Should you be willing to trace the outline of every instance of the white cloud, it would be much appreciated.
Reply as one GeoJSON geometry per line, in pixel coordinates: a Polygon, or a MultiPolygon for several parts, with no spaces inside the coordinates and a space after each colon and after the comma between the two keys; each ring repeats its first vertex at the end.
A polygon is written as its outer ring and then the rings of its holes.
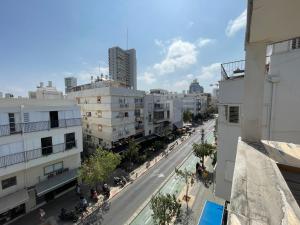
{"type": "Polygon", "coordinates": [[[194,77],[194,75],[192,74],[187,74],[186,77],[188,79],[193,79],[194,77]]]}
{"type": "Polygon", "coordinates": [[[139,80],[146,82],[147,84],[151,84],[155,82],[156,80],[153,74],[148,72],[145,72],[143,75],[138,77],[138,81],[139,80]]]}
{"type": "Polygon", "coordinates": [[[182,39],[175,39],[170,45],[167,50],[167,53],[165,57],[161,62],[154,65],[153,68],[161,75],[174,72],[177,69],[182,69],[194,64],[197,62],[197,54],[196,45],[192,43],[185,41],[180,40],[182,39]]]}
{"type": "Polygon", "coordinates": [[[245,28],[246,27],[247,17],[247,10],[245,9],[242,13],[242,14],[238,16],[238,17],[233,20],[230,20],[225,31],[225,32],[228,37],[232,37],[233,36],[240,30],[245,28]]]}
{"type": "Polygon", "coordinates": [[[200,75],[199,74],[198,78],[200,81],[205,81],[210,82],[208,81],[213,81],[217,78],[218,79],[220,75],[220,63],[214,63],[208,66],[205,66],[201,68],[200,75]]]}
{"type": "Polygon", "coordinates": [[[216,41],[213,39],[205,38],[201,38],[196,41],[196,45],[200,48],[206,46],[206,45],[214,43],[216,41]]]}
{"type": "Polygon", "coordinates": [[[177,88],[186,89],[188,87],[189,83],[187,80],[183,80],[175,82],[174,87],[177,88]]]}
{"type": "Polygon", "coordinates": [[[93,68],[85,70],[83,70],[78,73],[77,74],[77,78],[83,83],[89,83],[91,80],[91,76],[93,76],[94,80],[97,76],[101,76],[102,73],[105,76],[109,74],[109,68],[107,67],[100,67],[100,70],[99,67],[93,67],[93,68]]]}

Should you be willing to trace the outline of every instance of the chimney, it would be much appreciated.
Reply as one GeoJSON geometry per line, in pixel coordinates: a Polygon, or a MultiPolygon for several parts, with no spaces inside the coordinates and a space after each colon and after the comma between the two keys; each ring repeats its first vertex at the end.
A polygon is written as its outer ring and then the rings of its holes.
{"type": "Polygon", "coordinates": [[[48,87],[52,87],[52,81],[48,81],[48,87]]]}

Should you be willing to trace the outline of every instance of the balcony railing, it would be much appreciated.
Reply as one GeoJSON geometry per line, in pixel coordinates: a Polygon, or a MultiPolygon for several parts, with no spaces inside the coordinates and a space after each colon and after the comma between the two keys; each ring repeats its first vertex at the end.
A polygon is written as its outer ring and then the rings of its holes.
{"type": "Polygon", "coordinates": [[[0,157],[0,168],[6,167],[12,165],[17,164],[44,157],[54,154],[70,150],[74,148],[76,148],[77,144],[76,140],[68,142],[54,145],[53,145],[41,148],[21,152],[3,156],[0,157]]]}
{"type": "Polygon", "coordinates": [[[245,60],[238,60],[240,61],[235,61],[227,63],[225,63],[221,64],[221,71],[222,79],[225,80],[235,76],[242,75],[245,73],[245,60]]]}
{"type": "Polygon", "coordinates": [[[58,120],[33,122],[25,123],[13,123],[6,125],[0,125],[0,136],[6,136],[21,133],[27,133],[41,131],[45,130],[49,130],[53,128],[63,128],[75,126],[80,126],[81,124],[81,118],[73,118],[71,119],[64,119],[58,120]]]}

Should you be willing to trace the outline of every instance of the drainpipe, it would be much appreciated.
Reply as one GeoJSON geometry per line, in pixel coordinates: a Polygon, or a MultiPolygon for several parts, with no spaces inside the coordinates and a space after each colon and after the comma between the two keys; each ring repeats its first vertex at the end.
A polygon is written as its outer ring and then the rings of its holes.
{"type": "Polygon", "coordinates": [[[273,114],[274,114],[273,110],[275,103],[276,85],[276,84],[280,82],[280,77],[277,75],[268,75],[267,77],[267,81],[271,83],[271,93],[270,108],[269,113],[268,130],[268,140],[271,140],[272,138],[272,126],[273,114]]]}
{"type": "Polygon", "coordinates": [[[26,151],[25,147],[24,130],[24,110],[23,112],[24,108],[24,105],[21,105],[20,108],[21,124],[21,134],[23,143],[24,157],[25,168],[24,173],[24,185],[26,189],[27,187],[27,164],[26,151]]]}

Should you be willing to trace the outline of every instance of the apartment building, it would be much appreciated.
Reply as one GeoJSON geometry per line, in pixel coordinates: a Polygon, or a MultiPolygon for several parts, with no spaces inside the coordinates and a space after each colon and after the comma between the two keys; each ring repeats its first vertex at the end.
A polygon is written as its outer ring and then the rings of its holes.
{"type": "Polygon", "coordinates": [[[145,136],[153,134],[160,136],[164,136],[168,134],[172,130],[175,128],[181,128],[183,124],[182,119],[182,100],[179,98],[170,98],[168,91],[160,89],[152,89],[149,94],[144,97],[144,124],[145,136]]]}
{"type": "Polygon", "coordinates": [[[27,99],[21,98],[13,99],[0,99],[0,178],[1,182],[0,187],[0,220],[10,220],[19,215],[30,211],[44,203],[58,196],[76,183],[77,171],[80,165],[80,154],[82,151],[82,130],[81,125],[80,110],[75,101],[58,99],[27,99]]]}
{"type": "Polygon", "coordinates": [[[101,80],[93,83],[75,87],[68,93],[67,98],[70,99],[76,99],[81,109],[84,141],[87,147],[94,150],[98,145],[109,149],[120,145],[127,140],[127,139],[143,132],[143,100],[144,92],[118,86],[118,84],[113,85],[110,81],[102,82],[101,80]]]}
{"type": "MultiPolygon", "coordinates": [[[[224,104],[220,104],[226,119],[226,104],[228,109],[227,116],[235,121],[239,117],[240,125],[240,135],[235,148],[226,147],[218,149],[218,161],[217,170],[225,170],[225,177],[232,170],[232,166],[226,167],[228,158],[223,155],[230,154],[235,155],[230,198],[228,208],[228,224],[300,224],[300,205],[299,187],[300,174],[299,139],[300,123],[298,118],[300,93],[298,87],[300,80],[298,75],[300,58],[298,46],[300,33],[300,29],[295,28],[296,22],[300,19],[298,11],[300,3],[292,0],[284,1],[264,1],[248,0],[247,23],[245,46],[246,53],[245,70],[237,66],[233,72],[234,76],[242,71],[245,75],[240,82],[242,87],[237,87],[232,90],[239,90],[237,94],[242,91],[242,109],[239,115],[237,108],[239,100],[232,91],[231,95],[235,101],[230,112],[230,101],[229,96],[222,100],[224,104]],[[267,46],[274,48],[270,60],[267,54],[267,46]],[[233,115],[229,116],[232,111],[233,115]]],[[[222,96],[226,82],[231,82],[229,86],[234,87],[236,80],[221,66],[223,79],[228,80],[220,83],[220,96],[222,96]]],[[[226,131],[219,131],[218,142],[224,135],[231,135],[226,131]]],[[[229,186],[222,186],[215,189],[227,188],[229,186]]],[[[217,171],[217,175],[223,174],[217,171]]],[[[234,135],[238,133],[237,129],[234,135]]]]}
{"type": "Polygon", "coordinates": [[[113,48],[109,48],[108,52],[109,58],[109,71],[110,79],[114,80],[119,82],[127,87],[132,88],[136,90],[137,86],[136,85],[137,76],[136,65],[136,53],[135,49],[124,50],[119,47],[111,47],[113,48]]]}
{"type": "Polygon", "coordinates": [[[40,83],[39,87],[38,85],[36,91],[29,91],[28,94],[30,99],[64,99],[63,94],[62,92],[57,90],[52,84],[52,81],[48,81],[48,85],[46,86],[45,87],[43,82],[40,82],[40,83]]]}
{"type": "Polygon", "coordinates": [[[66,77],[64,78],[65,86],[65,93],[68,93],[72,88],[77,86],[77,78],[75,77],[66,77]]]}

